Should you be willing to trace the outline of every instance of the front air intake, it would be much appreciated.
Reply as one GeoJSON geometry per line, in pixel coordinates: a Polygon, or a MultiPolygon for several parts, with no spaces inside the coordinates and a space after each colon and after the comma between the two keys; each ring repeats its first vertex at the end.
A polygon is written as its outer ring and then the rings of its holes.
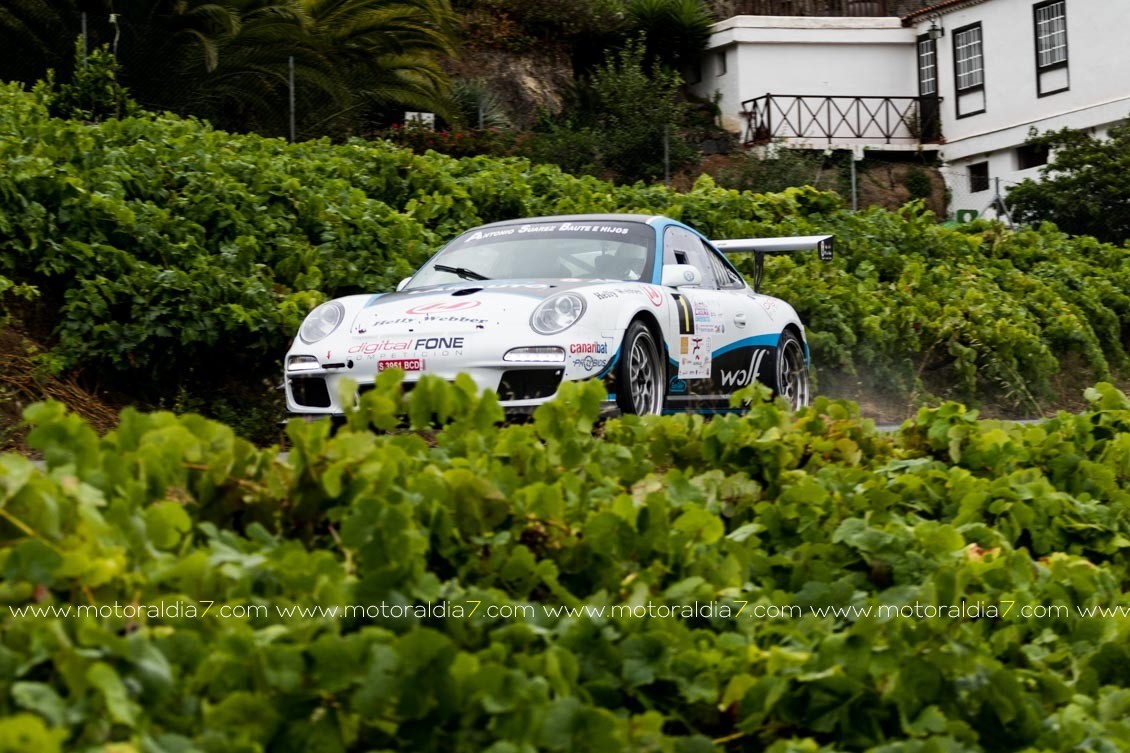
{"type": "Polygon", "coordinates": [[[552,396],[558,390],[564,371],[561,367],[556,369],[527,369],[506,371],[502,376],[497,392],[501,401],[527,400],[543,398],[552,396]]]}
{"type": "Polygon", "coordinates": [[[290,389],[293,400],[298,405],[311,408],[331,408],[331,403],[326,380],[321,377],[300,377],[290,379],[290,389]]]}

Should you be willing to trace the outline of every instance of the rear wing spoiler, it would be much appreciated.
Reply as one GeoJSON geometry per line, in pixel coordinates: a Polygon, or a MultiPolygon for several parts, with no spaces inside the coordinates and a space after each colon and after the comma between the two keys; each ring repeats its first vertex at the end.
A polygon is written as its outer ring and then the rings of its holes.
{"type": "Polygon", "coordinates": [[[821,261],[830,261],[833,257],[833,235],[812,235],[804,236],[723,240],[710,241],[718,250],[726,254],[741,253],[753,253],[755,257],[755,267],[754,288],[755,292],[760,292],[760,285],[763,274],[764,256],[768,254],[779,254],[797,251],[816,250],[821,261]]]}

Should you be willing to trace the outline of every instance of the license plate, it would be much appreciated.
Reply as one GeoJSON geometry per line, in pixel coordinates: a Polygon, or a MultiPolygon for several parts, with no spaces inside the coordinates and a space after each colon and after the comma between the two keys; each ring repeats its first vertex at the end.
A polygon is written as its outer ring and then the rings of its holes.
{"type": "Polygon", "coordinates": [[[387,369],[394,368],[398,368],[406,372],[422,372],[424,365],[423,359],[399,359],[397,360],[384,360],[378,361],[378,373],[387,369]]]}

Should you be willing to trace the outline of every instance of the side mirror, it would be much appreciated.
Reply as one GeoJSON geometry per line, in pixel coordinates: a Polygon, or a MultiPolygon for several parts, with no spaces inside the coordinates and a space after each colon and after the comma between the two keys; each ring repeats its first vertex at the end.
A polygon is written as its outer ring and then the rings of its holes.
{"type": "Polygon", "coordinates": [[[402,279],[396,286],[396,291],[398,292],[404,289],[410,281],[412,277],[402,279]]]}
{"type": "Polygon", "coordinates": [[[676,288],[684,286],[697,286],[702,284],[702,274],[698,268],[692,265],[684,264],[670,264],[663,267],[661,283],[664,286],[672,287],[676,288]]]}

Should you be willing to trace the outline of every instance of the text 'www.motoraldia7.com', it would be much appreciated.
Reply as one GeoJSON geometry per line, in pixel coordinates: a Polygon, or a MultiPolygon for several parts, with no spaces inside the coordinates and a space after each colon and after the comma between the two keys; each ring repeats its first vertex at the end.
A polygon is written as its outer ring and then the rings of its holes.
{"type": "Polygon", "coordinates": [[[470,618],[532,620],[537,619],[701,619],[726,618],[772,620],[809,617],[845,620],[1022,618],[1029,619],[1080,617],[1130,618],[1130,606],[1030,605],[1011,600],[988,601],[963,601],[953,604],[930,604],[918,602],[896,605],[770,605],[739,600],[709,601],[674,604],[648,602],[612,605],[488,604],[481,600],[431,601],[413,604],[383,602],[365,605],[305,605],[223,604],[207,600],[175,600],[144,604],[27,605],[8,607],[12,618],[78,618],[171,619],[217,617],[223,619],[364,619],[375,620],[418,619],[466,619],[470,618]]]}

